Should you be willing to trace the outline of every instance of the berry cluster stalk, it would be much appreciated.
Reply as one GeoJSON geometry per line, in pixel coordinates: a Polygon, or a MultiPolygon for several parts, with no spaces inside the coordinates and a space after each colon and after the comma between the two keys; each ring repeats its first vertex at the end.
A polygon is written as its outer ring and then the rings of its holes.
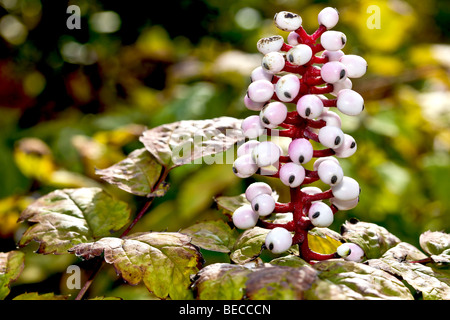
{"type": "Polygon", "coordinates": [[[262,174],[279,179],[290,188],[290,203],[278,203],[272,196],[272,189],[268,184],[260,182],[251,184],[246,191],[246,198],[251,204],[240,207],[233,213],[233,221],[237,228],[246,229],[257,225],[271,230],[266,237],[265,247],[275,253],[281,253],[298,244],[301,257],[308,262],[341,257],[359,262],[365,253],[354,244],[344,244],[331,254],[323,254],[312,251],[308,243],[308,231],[316,227],[327,227],[332,224],[334,215],[340,210],[350,210],[358,204],[360,191],[359,184],[352,178],[345,176],[337,158],[346,158],[354,154],[357,148],[355,139],[341,130],[341,120],[339,113],[355,117],[364,110],[364,101],[360,94],[352,90],[351,78],[358,78],[364,75],[367,69],[367,63],[363,58],[355,55],[345,55],[341,50],[346,44],[346,36],[341,32],[328,30],[337,25],[339,14],[335,8],[326,7],[318,15],[319,28],[310,35],[303,29],[300,15],[285,11],[275,14],[274,21],[279,29],[290,32],[285,44],[283,37],[277,35],[259,40],[256,47],[264,56],[260,67],[253,70],[249,87],[244,102],[248,109],[260,112],[259,116],[254,115],[243,120],[242,127],[245,136],[251,139],[238,148],[238,157],[233,165],[233,171],[238,177],[245,178],[255,174],[262,174]],[[287,137],[291,139],[286,155],[273,141],[260,142],[255,139],[263,135],[287,137]],[[286,223],[269,222],[266,218],[275,213],[292,213],[292,219],[286,223]],[[331,187],[325,191],[315,187],[303,187],[320,180],[331,187]],[[303,166],[315,157],[314,170],[307,170],[303,166]],[[314,149],[312,145],[318,143],[326,148],[314,149]],[[289,104],[295,104],[295,110],[290,111],[289,104]]]}

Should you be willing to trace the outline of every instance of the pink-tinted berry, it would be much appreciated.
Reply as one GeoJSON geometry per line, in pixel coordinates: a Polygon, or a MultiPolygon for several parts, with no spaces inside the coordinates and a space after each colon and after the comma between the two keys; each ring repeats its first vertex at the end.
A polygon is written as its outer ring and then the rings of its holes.
{"type": "Polygon", "coordinates": [[[319,24],[324,26],[328,29],[332,28],[338,23],[339,19],[339,15],[338,11],[334,8],[330,7],[325,7],[327,8],[322,9],[318,15],[318,20],[319,24]]]}
{"type": "Polygon", "coordinates": [[[291,233],[284,228],[276,227],[269,232],[266,236],[265,242],[265,246],[273,253],[277,254],[282,253],[288,250],[292,245],[292,237],[291,233]]]}
{"type": "Polygon", "coordinates": [[[312,203],[308,212],[308,216],[311,221],[312,224],[317,227],[328,227],[332,224],[334,220],[334,216],[332,211],[330,207],[326,204],[322,202],[317,201],[317,202],[312,203]]]}
{"type": "Polygon", "coordinates": [[[317,118],[323,111],[323,107],[324,109],[323,103],[320,98],[315,95],[311,94],[308,94],[303,96],[298,100],[296,108],[299,115],[304,118],[311,119],[317,118]]]}
{"type": "Polygon", "coordinates": [[[326,31],[321,35],[320,42],[324,48],[325,50],[332,51],[336,51],[340,50],[345,46],[347,39],[344,33],[343,33],[339,31],[326,31]]]}
{"type": "Polygon", "coordinates": [[[321,70],[321,76],[324,81],[332,84],[340,81],[344,81],[346,79],[347,75],[345,65],[337,61],[332,61],[324,64],[321,70]]]}
{"type": "Polygon", "coordinates": [[[281,152],[280,147],[274,143],[270,141],[263,141],[257,146],[253,149],[252,153],[252,157],[255,163],[260,167],[269,166],[278,162],[281,152]]]}
{"type": "Polygon", "coordinates": [[[329,62],[334,61],[338,61],[346,54],[341,50],[334,51],[324,50],[322,54],[322,57],[327,57],[329,62]]]}
{"type": "Polygon", "coordinates": [[[239,157],[245,154],[251,154],[252,151],[260,142],[256,140],[249,140],[238,147],[237,152],[237,157],[239,157]]]}
{"type": "Polygon", "coordinates": [[[267,102],[254,102],[254,101],[250,99],[248,95],[245,95],[244,100],[244,104],[249,110],[256,111],[260,111],[266,103],[267,102]]]}
{"type": "Polygon", "coordinates": [[[249,205],[244,205],[235,210],[232,216],[232,219],[233,223],[237,228],[242,229],[247,229],[251,228],[255,226],[259,218],[259,215],[253,211],[252,207],[249,205]]]}
{"type": "Polygon", "coordinates": [[[330,160],[325,160],[327,161],[324,161],[319,165],[317,170],[320,180],[326,184],[331,185],[335,185],[340,182],[342,181],[344,174],[342,169],[341,166],[334,161],[330,160]]]}
{"type": "Polygon", "coordinates": [[[247,178],[255,174],[258,169],[258,165],[253,161],[252,156],[251,154],[245,154],[239,157],[234,161],[232,169],[235,175],[240,178],[247,178]]]}
{"type": "Polygon", "coordinates": [[[359,56],[355,55],[343,55],[345,56],[341,57],[339,61],[345,65],[347,70],[347,76],[351,78],[359,78],[363,76],[366,72],[368,67],[368,65],[365,59],[359,56]]]}
{"type": "Polygon", "coordinates": [[[358,182],[352,178],[345,176],[344,176],[341,182],[331,187],[333,195],[333,196],[339,200],[350,200],[354,199],[358,197],[360,193],[360,188],[358,182]]]}
{"type": "Polygon", "coordinates": [[[323,120],[325,121],[327,126],[334,126],[340,128],[341,128],[341,124],[342,124],[340,116],[336,113],[330,110],[328,110],[324,109],[324,110],[320,116],[319,115],[318,120],[323,120]]]}
{"type": "Polygon", "coordinates": [[[353,90],[349,89],[343,89],[338,93],[337,98],[337,106],[338,110],[347,115],[354,116],[359,114],[363,111],[364,107],[364,100],[360,94],[353,90]]]}
{"type": "Polygon", "coordinates": [[[348,134],[344,134],[344,143],[339,147],[334,149],[336,157],[341,158],[347,158],[351,156],[356,152],[357,148],[357,144],[354,138],[348,134]]]}
{"type": "Polygon", "coordinates": [[[266,128],[270,128],[272,129],[277,127],[286,119],[287,113],[287,108],[284,103],[278,102],[271,102],[262,109],[260,113],[260,117],[261,121],[266,128]]]}
{"type": "Polygon", "coordinates": [[[282,166],[279,171],[280,181],[281,179],[282,183],[292,188],[293,188],[297,187],[301,185],[305,178],[305,169],[301,165],[291,162],[283,165],[282,166]]]}
{"type": "Polygon", "coordinates": [[[289,145],[288,149],[288,153],[290,158],[293,162],[301,165],[306,163],[310,161],[312,159],[313,155],[313,147],[311,143],[307,139],[303,138],[297,138],[299,139],[294,139],[289,145]]]}
{"type": "Polygon", "coordinates": [[[272,213],[275,208],[275,201],[271,195],[265,194],[261,194],[257,196],[251,201],[251,205],[253,209],[253,211],[259,214],[259,216],[266,216],[272,213]]]}
{"type": "Polygon", "coordinates": [[[311,48],[307,45],[303,44],[298,44],[289,50],[286,55],[287,60],[292,64],[297,65],[304,65],[310,61],[312,57],[313,53],[311,48]]]}
{"type": "Polygon", "coordinates": [[[352,89],[353,83],[352,85],[352,81],[348,78],[347,78],[344,80],[333,83],[333,91],[329,93],[335,96],[337,96],[341,90],[346,89],[352,89]]]}
{"type": "Polygon", "coordinates": [[[300,81],[298,77],[296,75],[292,74],[288,74],[283,76],[278,80],[278,81],[275,86],[275,91],[278,98],[280,100],[284,102],[289,102],[293,100],[297,95],[299,93],[300,87],[300,81]]]}
{"type": "Polygon", "coordinates": [[[261,103],[269,101],[273,95],[274,91],[274,86],[271,82],[267,80],[261,79],[262,80],[257,80],[251,83],[248,88],[247,94],[252,101],[261,103]]]}
{"type": "Polygon", "coordinates": [[[318,136],[319,138],[319,142],[326,147],[334,149],[340,147],[344,141],[344,134],[342,130],[340,128],[332,126],[325,126],[319,130],[318,136]]]}
{"type": "Polygon", "coordinates": [[[351,243],[345,243],[343,244],[337,248],[337,251],[338,255],[349,261],[360,262],[364,259],[365,254],[361,247],[360,248],[357,244],[351,243]]]}
{"type": "Polygon", "coordinates": [[[247,188],[245,192],[246,199],[251,202],[255,197],[261,194],[265,194],[270,195],[272,194],[272,189],[267,183],[261,182],[257,182],[250,184],[247,188]]]}
{"type": "Polygon", "coordinates": [[[273,75],[269,73],[266,72],[262,67],[263,66],[257,66],[252,72],[250,77],[252,82],[259,80],[265,80],[272,81],[273,77],[273,75]]]}
{"type": "Polygon", "coordinates": [[[340,200],[334,197],[330,199],[330,203],[336,207],[339,210],[345,211],[346,210],[350,210],[356,207],[359,202],[359,197],[355,198],[356,199],[344,200],[340,200]]]}
{"type": "Polygon", "coordinates": [[[254,139],[262,135],[265,129],[263,125],[260,120],[260,117],[257,115],[253,115],[246,118],[242,121],[241,127],[245,136],[250,139],[254,139]]]}

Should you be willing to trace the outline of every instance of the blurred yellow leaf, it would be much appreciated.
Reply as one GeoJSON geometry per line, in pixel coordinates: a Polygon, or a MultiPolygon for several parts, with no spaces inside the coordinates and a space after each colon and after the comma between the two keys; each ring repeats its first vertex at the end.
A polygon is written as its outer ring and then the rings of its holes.
{"type": "Polygon", "coordinates": [[[36,138],[24,138],[18,141],[17,140],[14,150],[14,159],[20,171],[27,177],[43,182],[48,181],[56,167],[51,151],[47,145],[42,141],[36,138]]]}
{"type": "Polygon", "coordinates": [[[21,212],[34,200],[30,197],[22,196],[11,196],[11,197],[0,199],[0,238],[7,238],[12,236],[19,226],[17,222],[21,212]]]}

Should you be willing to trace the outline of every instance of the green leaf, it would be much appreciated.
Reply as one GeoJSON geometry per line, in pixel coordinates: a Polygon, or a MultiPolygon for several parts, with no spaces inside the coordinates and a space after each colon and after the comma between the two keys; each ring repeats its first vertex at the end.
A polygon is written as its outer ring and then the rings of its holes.
{"type": "Polygon", "coordinates": [[[266,236],[271,230],[258,227],[253,227],[253,228],[245,230],[239,237],[234,245],[230,258],[233,262],[240,264],[248,262],[252,258],[259,254],[261,247],[265,242],[266,236]]]}
{"type": "Polygon", "coordinates": [[[214,221],[210,220],[211,221],[200,222],[194,225],[180,231],[180,233],[187,234],[192,238],[191,242],[195,245],[203,249],[226,253],[230,252],[238,236],[236,229],[231,229],[230,226],[221,220],[214,221]]]}
{"type": "Polygon", "coordinates": [[[245,293],[245,282],[246,284],[248,274],[252,272],[251,270],[240,265],[223,263],[217,263],[207,266],[198,272],[192,286],[197,294],[197,298],[203,300],[238,300],[242,299],[245,293]]]}
{"type": "Polygon", "coordinates": [[[136,233],[122,239],[110,237],[104,238],[92,243],[84,243],[73,247],[70,251],[85,259],[89,259],[104,254],[105,263],[113,264],[118,274],[131,285],[135,285],[143,281],[148,290],[160,298],[187,299],[192,298],[192,292],[188,289],[191,283],[190,276],[197,273],[200,267],[202,258],[196,247],[190,243],[190,237],[181,233],[165,232],[145,232],[136,233]]]}
{"type": "Polygon", "coordinates": [[[385,228],[372,223],[362,222],[352,218],[350,221],[346,221],[341,227],[341,233],[343,238],[348,242],[354,243],[360,246],[364,252],[367,259],[380,258],[386,251],[400,242],[400,239],[386,230],[385,228]]]}
{"type": "Polygon", "coordinates": [[[186,120],[163,125],[145,131],[140,138],[140,140],[149,152],[155,156],[159,163],[169,169],[191,162],[198,159],[202,163],[200,159],[214,155],[225,151],[231,147],[236,143],[245,139],[241,129],[241,120],[229,117],[221,117],[217,118],[204,120],[186,120]]]}
{"type": "Polygon", "coordinates": [[[270,264],[282,266],[295,267],[310,266],[310,264],[296,255],[286,255],[288,256],[284,256],[273,259],[270,262],[270,264]]]}
{"type": "Polygon", "coordinates": [[[333,259],[319,262],[313,265],[313,268],[319,272],[319,280],[313,284],[306,294],[307,299],[318,300],[334,300],[351,299],[349,300],[393,299],[412,300],[413,298],[409,290],[400,280],[388,273],[373,267],[360,263],[338,259],[333,259]]]}
{"type": "Polygon", "coordinates": [[[20,275],[24,267],[24,253],[19,251],[11,251],[6,253],[0,252],[0,300],[2,300],[9,294],[10,290],[10,284],[16,280],[20,275]]]}
{"type": "Polygon", "coordinates": [[[77,244],[88,242],[111,235],[126,225],[130,218],[130,210],[125,202],[114,199],[100,188],[80,188],[76,189],[63,189],[54,191],[38,199],[25,209],[18,220],[34,223],[23,235],[19,243],[22,247],[33,241],[37,241],[40,245],[37,252],[47,254],[51,253],[58,254],[67,253],[67,250],[77,244]]]}
{"type": "Polygon", "coordinates": [[[420,235],[419,241],[421,247],[424,251],[430,255],[439,255],[450,248],[450,234],[441,232],[426,231],[420,235]]]}
{"type": "Polygon", "coordinates": [[[304,292],[309,289],[316,279],[317,277],[317,272],[309,266],[298,267],[294,268],[285,266],[274,266],[255,269],[248,277],[246,284],[246,295],[252,300],[300,300],[305,298],[304,292]]]}
{"type": "Polygon", "coordinates": [[[40,294],[36,292],[32,292],[28,293],[24,293],[19,295],[12,299],[15,300],[66,300],[70,297],[69,296],[61,295],[55,295],[54,293],[50,293],[40,294]]]}
{"type": "Polygon", "coordinates": [[[108,168],[104,169],[96,169],[96,174],[109,183],[114,185],[127,192],[140,196],[150,197],[157,196],[163,196],[167,190],[163,188],[154,189],[160,178],[163,168],[161,164],[144,148],[138,149],[129,154],[128,157],[108,168]]]}

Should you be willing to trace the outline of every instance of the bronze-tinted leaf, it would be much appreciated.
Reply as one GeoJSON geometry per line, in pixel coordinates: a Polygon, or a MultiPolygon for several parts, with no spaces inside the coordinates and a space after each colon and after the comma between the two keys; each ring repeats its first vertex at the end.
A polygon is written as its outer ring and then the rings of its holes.
{"type": "Polygon", "coordinates": [[[446,250],[450,249],[450,234],[442,232],[437,232],[427,231],[421,234],[419,239],[420,245],[423,250],[430,255],[439,255],[446,250]]]}
{"type": "Polygon", "coordinates": [[[129,222],[130,216],[130,210],[125,202],[114,199],[100,188],[80,188],[76,189],[66,189],[56,190],[38,199],[25,209],[22,213],[19,220],[34,223],[23,235],[19,243],[22,247],[35,240],[40,244],[38,252],[46,254],[52,253],[57,254],[62,254],[76,244],[88,242],[110,235],[119,230],[129,222]]]}
{"type": "Polygon", "coordinates": [[[163,169],[162,165],[144,148],[141,149],[138,149],[129,154],[128,157],[110,167],[104,169],[96,170],[96,173],[104,180],[119,187],[123,190],[136,195],[149,197],[156,196],[164,196],[166,190],[160,188],[154,189],[159,180],[163,169]]]}
{"type": "Polygon", "coordinates": [[[188,120],[165,124],[155,128],[147,130],[141,135],[140,140],[148,151],[153,154],[160,164],[170,169],[181,165],[190,163],[194,160],[220,153],[228,149],[238,142],[244,140],[244,136],[241,129],[241,120],[229,117],[221,117],[217,118],[204,120],[188,120]]]}
{"type": "Polygon", "coordinates": [[[6,253],[0,252],[0,300],[2,300],[9,294],[10,290],[10,284],[16,280],[20,275],[24,267],[24,253],[19,251],[11,251],[6,253]]]}
{"type": "Polygon", "coordinates": [[[196,274],[201,266],[202,258],[196,247],[190,243],[190,237],[181,233],[165,232],[136,233],[122,239],[109,237],[103,238],[95,242],[80,244],[69,250],[84,259],[90,259],[103,254],[105,262],[113,264],[118,274],[131,285],[135,285],[143,281],[148,290],[160,298],[185,299],[192,298],[192,292],[188,289],[191,283],[190,276],[196,274]]]}

